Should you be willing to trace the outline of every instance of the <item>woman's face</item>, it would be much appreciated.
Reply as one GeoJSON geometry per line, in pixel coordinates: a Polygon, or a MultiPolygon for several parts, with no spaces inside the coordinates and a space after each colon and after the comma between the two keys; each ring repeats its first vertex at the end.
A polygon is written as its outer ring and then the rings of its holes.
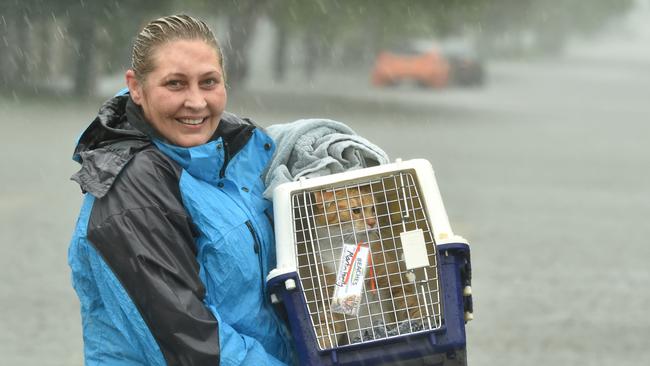
{"type": "Polygon", "coordinates": [[[217,52],[212,46],[201,40],[176,40],[162,44],[152,51],[154,69],[145,78],[143,82],[137,80],[132,70],[127,71],[126,78],[133,101],[142,107],[147,121],[165,138],[173,144],[185,147],[197,146],[208,142],[216,130],[227,101],[223,72],[217,52]]]}

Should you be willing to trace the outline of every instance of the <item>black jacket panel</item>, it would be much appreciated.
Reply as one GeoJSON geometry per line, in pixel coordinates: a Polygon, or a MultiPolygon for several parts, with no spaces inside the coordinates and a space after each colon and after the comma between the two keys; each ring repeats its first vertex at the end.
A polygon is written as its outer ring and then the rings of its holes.
{"type": "Polygon", "coordinates": [[[88,226],[88,238],[120,281],[137,307],[152,333],[169,365],[217,365],[219,361],[219,336],[217,320],[204,304],[205,288],[199,277],[199,265],[196,260],[193,225],[182,203],[178,184],[182,168],[155,148],[149,147],[134,156],[117,177],[111,188],[111,193],[95,201],[88,226]]]}

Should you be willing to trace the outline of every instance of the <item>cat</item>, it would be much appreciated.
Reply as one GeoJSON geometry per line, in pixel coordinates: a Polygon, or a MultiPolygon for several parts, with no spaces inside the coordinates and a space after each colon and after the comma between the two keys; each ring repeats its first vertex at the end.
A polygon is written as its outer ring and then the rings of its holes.
{"type": "Polygon", "coordinates": [[[317,337],[322,343],[324,349],[351,343],[354,338],[360,339],[362,332],[373,332],[372,327],[379,322],[386,324],[395,324],[399,321],[420,316],[420,312],[413,286],[401,286],[403,279],[399,270],[397,254],[393,240],[380,240],[378,220],[373,195],[369,185],[358,187],[341,188],[333,191],[314,191],[314,204],[313,209],[316,241],[318,246],[318,260],[321,265],[318,269],[327,285],[325,293],[327,309],[320,312],[317,329],[317,337]],[[338,268],[344,244],[369,246],[371,255],[368,261],[364,299],[356,316],[346,316],[330,310],[338,268]]]}

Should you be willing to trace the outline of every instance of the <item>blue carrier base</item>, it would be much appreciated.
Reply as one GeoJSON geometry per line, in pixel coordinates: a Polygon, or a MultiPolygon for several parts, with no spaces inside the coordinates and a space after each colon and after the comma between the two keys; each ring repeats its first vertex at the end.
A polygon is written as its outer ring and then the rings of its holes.
{"type": "Polygon", "coordinates": [[[469,245],[464,243],[438,244],[439,269],[442,304],[442,326],[438,329],[383,339],[354,344],[326,350],[319,350],[311,319],[302,294],[302,288],[296,272],[286,273],[270,279],[268,283],[270,291],[280,302],[287,314],[301,365],[307,366],[330,365],[404,365],[466,366],[465,312],[473,312],[471,295],[463,296],[463,289],[471,284],[471,266],[469,245]],[[294,280],[295,288],[287,291],[285,284],[286,280],[294,280]]]}

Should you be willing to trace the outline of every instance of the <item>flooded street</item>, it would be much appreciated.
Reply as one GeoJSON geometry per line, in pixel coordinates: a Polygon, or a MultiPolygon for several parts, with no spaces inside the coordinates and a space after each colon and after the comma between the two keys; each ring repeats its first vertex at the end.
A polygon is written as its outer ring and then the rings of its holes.
{"type": "MultiPolygon", "coordinates": [[[[344,99],[353,97],[356,90],[341,77],[341,95],[332,94],[329,100],[306,100],[313,115],[330,116],[347,122],[363,135],[385,148],[392,158],[424,157],[432,161],[454,230],[472,242],[476,320],[468,325],[469,365],[636,365],[650,362],[649,340],[650,322],[644,314],[650,303],[650,294],[644,290],[650,279],[648,266],[650,229],[644,221],[650,216],[650,157],[647,99],[650,88],[649,63],[610,61],[575,56],[562,61],[542,61],[532,64],[493,64],[489,86],[484,90],[452,90],[439,93],[406,87],[387,91],[365,91],[361,104],[347,105],[344,99]]],[[[269,108],[277,102],[269,98],[269,108]]]]}
{"type": "MultiPolygon", "coordinates": [[[[561,60],[537,61],[533,63],[501,62],[489,65],[488,83],[484,89],[427,90],[406,85],[384,90],[371,89],[365,75],[336,72],[321,76],[299,91],[294,84],[263,83],[230,95],[230,110],[266,125],[308,117],[339,119],[386,150],[392,158],[426,158],[432,162],[454,231],[472,243],[475,319],[467,326],[469,366],[559,365],[641,365],[650,363],[650,319],[645,312],[650,306],[650,293],[645,289],[650,280],[650,226],[645,222],[650,216],[650,112],[648,108],[650,85],[650,63],[646,60],[597,58],[578,51],[561,60]]],[[[0,99],[2,126],[2,163],[0,193],[0,283],[1,323],[0,350],[6,365],[81,365],[83,361],[78,302],[70,284],[66,259],[68,243],[81,200],[78,186],[67,179],[78,169],[70,158],[76,137],[96,112],[99,102],[62,102],[0,99]]]]}

